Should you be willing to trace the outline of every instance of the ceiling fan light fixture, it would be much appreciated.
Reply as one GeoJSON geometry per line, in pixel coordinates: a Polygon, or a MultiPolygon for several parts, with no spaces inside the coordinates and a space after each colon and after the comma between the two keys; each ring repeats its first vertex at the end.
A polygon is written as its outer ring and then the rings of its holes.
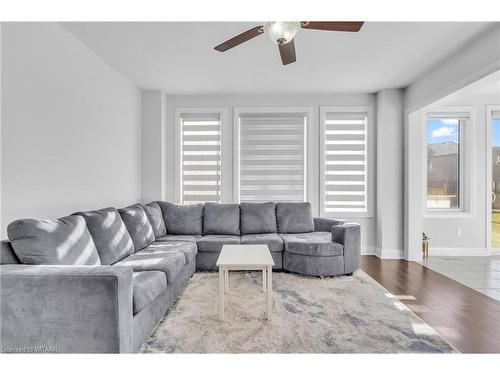
{"type": "Polygon", "coordinates": [[[264,26],[264,31],[274,43],[279,45],[283,45],[289,42],[294,38],[296,34],[301,28],[300,22],[292,22],[274,21],[272,22],[267,22],[264,26]]]}
{"type": "Polygon", "coordinates": [[[237,35],[213,48],[220,52],[224,52],[250,40],[264,33],[266,33],[271,40],[278,48],[283,65],[287,65],[296,61],[295,45],[294,38],[299,30],[304,29],[331,31],[354,32],[359,32],[364,23],[360,21],[309,21],[293,22],[276,21],[263,24],[265,25],[256,26],[237,35]]]}

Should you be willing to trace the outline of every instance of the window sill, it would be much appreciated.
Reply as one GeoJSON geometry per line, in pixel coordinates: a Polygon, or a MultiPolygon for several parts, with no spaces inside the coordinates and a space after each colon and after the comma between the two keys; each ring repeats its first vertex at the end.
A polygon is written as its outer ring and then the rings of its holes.
{"type": "Polygon", "coordinates": [[[372,214],[368,213],[342,213],[338,212],[340,213],[322,213],[320,214],[320,218],[331,219],[373,219],[374,217],[372,214]]]}
{"type": "Polygon", "coordinates": [[[473,212],[463,211],[437,211],[435,212],[426,212],[423,216],[424,219],[465,219],[472,218],[475,216],[473,212]]]}

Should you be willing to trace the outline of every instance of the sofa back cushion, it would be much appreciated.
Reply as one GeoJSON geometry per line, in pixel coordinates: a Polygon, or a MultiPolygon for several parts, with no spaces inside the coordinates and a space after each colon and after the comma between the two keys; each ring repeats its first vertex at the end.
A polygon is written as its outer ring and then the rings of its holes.
{"type": "Polygon", "coordinates": [[[39,220],[31,219],[24,219],[15,221],[10,224],[7,229],[8,236],[16,254],[20,261],[25,264],[44,265],[97,265],[101,264],[96,247],[83,218],[78,216],[68,216],[58,219],[39,220]]]}
{"type": "Polygon", "coordinates": [[[119,213],[115,208],[111,207],[93,211],[79,212],[75,214],[81,216],[85,219],[89,231],[93,239],[97,249],[101,263],[105,265],[110,265],[131,254],[134,252],[134,246],[131,238],[119,213]]]}
{"type": "Polygon", "coordinates": [[[121,218],[125,225],[134,245],[134,251],[136,252],[150,245],[155,239],[152,227],[144,209],[141,204],[135,204],[118,210],[120,214],[121,218]]]}
{"type": "Polygon", "coordinates": [[[203,233],[206,235],[240,235],[240,208],[238,204],[229,204],[205,203],[203,214],[203,233]]]}
{"type": "Polygon", "coordinates": [[[278,202],[276,205],[276,214],[279,233],[299,233],[314,232],[314,224],[311,206],[310,202],[302,202],[298,203],[288,202],[278,202]]]}
{"type": "Polygon", "coordinates": [[[153,229],[154,234],[155,238],[159,238],[164,236],[167,234],[166,227],[163,217],[162,211],[158,203],[159,202],[152,202],[144,205],[144,209],[148,218],[153,229]]]}
{"type": "Polygon", "coordinates": [[[168,234],[179,234],[186,235],[184,234],[201,235],[202,233],[202,228],[203,204],[183,205],[179,205],[167,202],[159,201],[158,203],[161,208],[166,228],[168,234]]]}
{"type": "Polygon", "coordinates": [[[260,203],[248,203],[242,202],[240,206],[241,217],[240,218],[241,234],[277,233],[276,210],[276,205],[274,202],[260,203]]]}

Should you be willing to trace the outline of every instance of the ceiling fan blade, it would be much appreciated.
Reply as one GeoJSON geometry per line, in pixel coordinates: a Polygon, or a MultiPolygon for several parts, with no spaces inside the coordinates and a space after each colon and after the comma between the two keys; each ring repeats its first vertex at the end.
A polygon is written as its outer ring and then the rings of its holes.
{"type": "Polygon", "coordinates": [[[257,26],[240,34],[222,43],[214,48],[214,49],[218,51],[223,52],[234,47],[251,39],[263,33],[264,31],[263,26],[257,26]]]}
{"type": "Polygon", "coordinates": [[[365,22],[357,22],[347,21],[343,22],[317,21],[318,22],[311,21],[311,22],[307,21],[305,22],[301,22],[301,27],[304,29],[311,29],[331,31],[357,32],[360,30],[364,23],[365,22]]]}
{"type": "Polygon", "coordinates": [[[291,41],[285,44],[278,44],[279,50],[281,57],[283,65],[286,65],[292,63],[296,61],[296,56],[295,51],[294,40],[292,39],[291,41]]]}

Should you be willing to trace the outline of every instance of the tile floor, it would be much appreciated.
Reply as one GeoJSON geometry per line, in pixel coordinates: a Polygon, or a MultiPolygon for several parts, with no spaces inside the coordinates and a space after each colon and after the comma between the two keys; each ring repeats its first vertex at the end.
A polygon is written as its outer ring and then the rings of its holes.
{"type": "Polygon", "coordinates": [[[436,272],[440,273],[447,277],[452,279],[478,291],[500,302],[500,256],[478,257],[446,257],[434,256],[420,262],[420,263],[436,272]]]}

